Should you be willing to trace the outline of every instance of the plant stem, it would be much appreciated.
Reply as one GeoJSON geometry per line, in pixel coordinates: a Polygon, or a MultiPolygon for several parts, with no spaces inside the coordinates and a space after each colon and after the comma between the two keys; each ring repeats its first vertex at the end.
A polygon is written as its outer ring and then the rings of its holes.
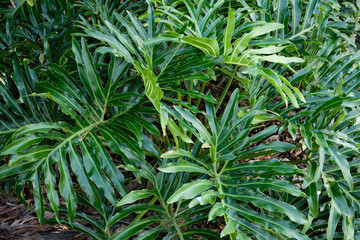
{"type": "Polygon", "coordinates": [[[173,218],[173,222],[177,232],[180,239],[180,240],[184,240],[184,238],[180,229],[175,220],[173,218]]]}
{"type": "MultiPolygon", "coordinates": [[[[134,223],[138,221],[145,215],[148,210],[145,210],[139,214],[133,219],[132,223],[134,223]]],[[[158,199],[155,195],[150,201],[148,204],[153,205],[158,199]]]]}
{"type": "MultiPolygon", "coordinates": [[[[187,90],[192,91],[193,89],[193,85],[194,85],[193,81],[190,81],[189,84],[189,89],[187,90]]],[[[187,102],[190,104],[191,104],[191,100],[192,100],[191,96],[188,94],[187,98],[187,102]]]]}
{"type": "Polygon", "coordinates": [[[232,83],[233,79],[233,77],[231,77],[228,81],[224,89],[216,107],[215,112],[216,113],[220,107],[228,91],[232,83]]]}
{"type": "Polygon", "coordinates": [[[174,227],[175,227],[175,228],[180,240],[184,240],[183,234],[182,233],[174,217],[170,212],[169,214],[169,211],[167,207],[166,206],[162,200],[161,203],[166,212],[167,215],[172,222],[174,227]]]}
{"type": "Polygon", "coordinates": [[[175,210],[174,216],[177,216],[178,212],[180,208],[181,203],[181,199],[177,205],[176,212],[175,210]]]}
{"type": "MultiPolygon", "coordinates": [[[[201,93],[205,93],[204,92],[206,86],[206,82],[204,82],[201,84],[200,91],[201,93]]],[[[195,105],[197,109],[198,107],[199,109],[200,101],[201,103],[201,98],[199,97],[198,97],[195,105]]]]}
{"type": "Polygon", "coordinates": [[[165,134],[165,139],[167,146],[170,146],[170,142],[167,134],[165,134]]]}
{"type": "Polygon", "coordinates": [[[182,233],[176,221],[175,220],[175,215],[172,215],[172,212],[169,212],[167,205],[164,200],[161,196],[161,194],[157,188],[158,195],[159,197],[159,201],[161,205],[165,211],[168,217],[168,219],[172,221],[174,226],[176,230],[180,240],[184,240],[183,234],[182,233]]]}

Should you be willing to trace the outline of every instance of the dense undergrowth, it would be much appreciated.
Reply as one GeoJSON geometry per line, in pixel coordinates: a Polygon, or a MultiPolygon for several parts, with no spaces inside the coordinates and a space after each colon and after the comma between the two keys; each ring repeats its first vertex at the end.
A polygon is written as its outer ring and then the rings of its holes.
{"type": "Polygon", "coordinates": [[[27,204],[25,200],[31,193],[40,223],[59,223],[88,234],[95,239],[360,239],[359,131],[360,81],[358,41],[360,2],[335,0],[216,1],[194,0],[175,1],[167,0],[139,1],[71,0],[17,1],[1,1],[0,18],[0,171],[1,187],[27,204]],[[132,221],[124,228],[117,228],[130,214],[132,221]],[[44,211],[55,212],[55,219],[44,219],[44,211]]]}

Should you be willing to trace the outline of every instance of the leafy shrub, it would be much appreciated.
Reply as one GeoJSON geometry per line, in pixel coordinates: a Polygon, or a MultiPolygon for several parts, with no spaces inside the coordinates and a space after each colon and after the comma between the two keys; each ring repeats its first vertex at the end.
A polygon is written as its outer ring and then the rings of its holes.
{"type": "Polygon", "coordinates": [[[1,10],[7,16],[2,19],[0,102],[0,153],[1,157],[0,178],[8,192],[14,192],[25,205],[25,189],[31,188],[39,223],[60,223],[88,234],[95,239],[189,239],[197,237],[208,239],[359,239],[359,98],[359,52],[352,29],[357,30],[360,4],[337,1],[228,1],[142,1],[117,3],[109,1],[87,0],[83,1],[35,1],[33,6],[15,0],[16,9],[5,8],[1,10]],[[54,211],[55,219],[44,219],[44,211],[54,211]],[[221,231],[215,228],[218,223],[226,225],[221,231]],[[126,224],[125,228],[118,230],[118,223],[126,224]],[[129,182],[136,182],[138,187],[130,187],[129,182]],[[96,215],[86,212],[89,207],[96,215]]]}

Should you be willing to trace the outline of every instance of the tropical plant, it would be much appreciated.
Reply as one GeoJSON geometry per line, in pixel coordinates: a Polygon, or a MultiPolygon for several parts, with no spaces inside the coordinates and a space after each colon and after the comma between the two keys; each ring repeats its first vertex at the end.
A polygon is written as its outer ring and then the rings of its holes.
{"type": "Polygon", "coordinates": [[[30,192],[34,200],[34,206],[40,223],[63,224],[89,235],[94,239],[303,239],[356,239],[360,237],[359,152],[359,53],[354,32],[359,30],[359,2],[309,0],[239,1],[109,1],[105,0],[63,1],[28,1],[22,0],[1,8],[1,27],[0,126],[0,177],[3,187],[16,195],[24,203],[30,192]],[[44,219],[45,210],[54,212],[54,219],[44,219]]]}

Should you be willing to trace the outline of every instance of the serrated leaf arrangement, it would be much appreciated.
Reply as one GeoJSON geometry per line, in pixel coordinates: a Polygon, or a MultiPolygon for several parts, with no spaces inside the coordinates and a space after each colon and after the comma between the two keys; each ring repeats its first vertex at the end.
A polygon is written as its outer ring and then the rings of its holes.
{"type": "Polygon", "coordinates": [[[181,239],[261,239],[360,239],[360,93],[360,55],[356,32],[360,32],[360,1],[278,0],[273,1],[151,0],[129,1],[85,0],[35,1],[19,0],[0,8],[0,82],[0,189],[17,196],[20,201],[35,212],[40,223],[60,224],[87,234],[93,239],[181,239]],[[53,218],[45,218],[45,211],[54,212],[53,218]]]}

